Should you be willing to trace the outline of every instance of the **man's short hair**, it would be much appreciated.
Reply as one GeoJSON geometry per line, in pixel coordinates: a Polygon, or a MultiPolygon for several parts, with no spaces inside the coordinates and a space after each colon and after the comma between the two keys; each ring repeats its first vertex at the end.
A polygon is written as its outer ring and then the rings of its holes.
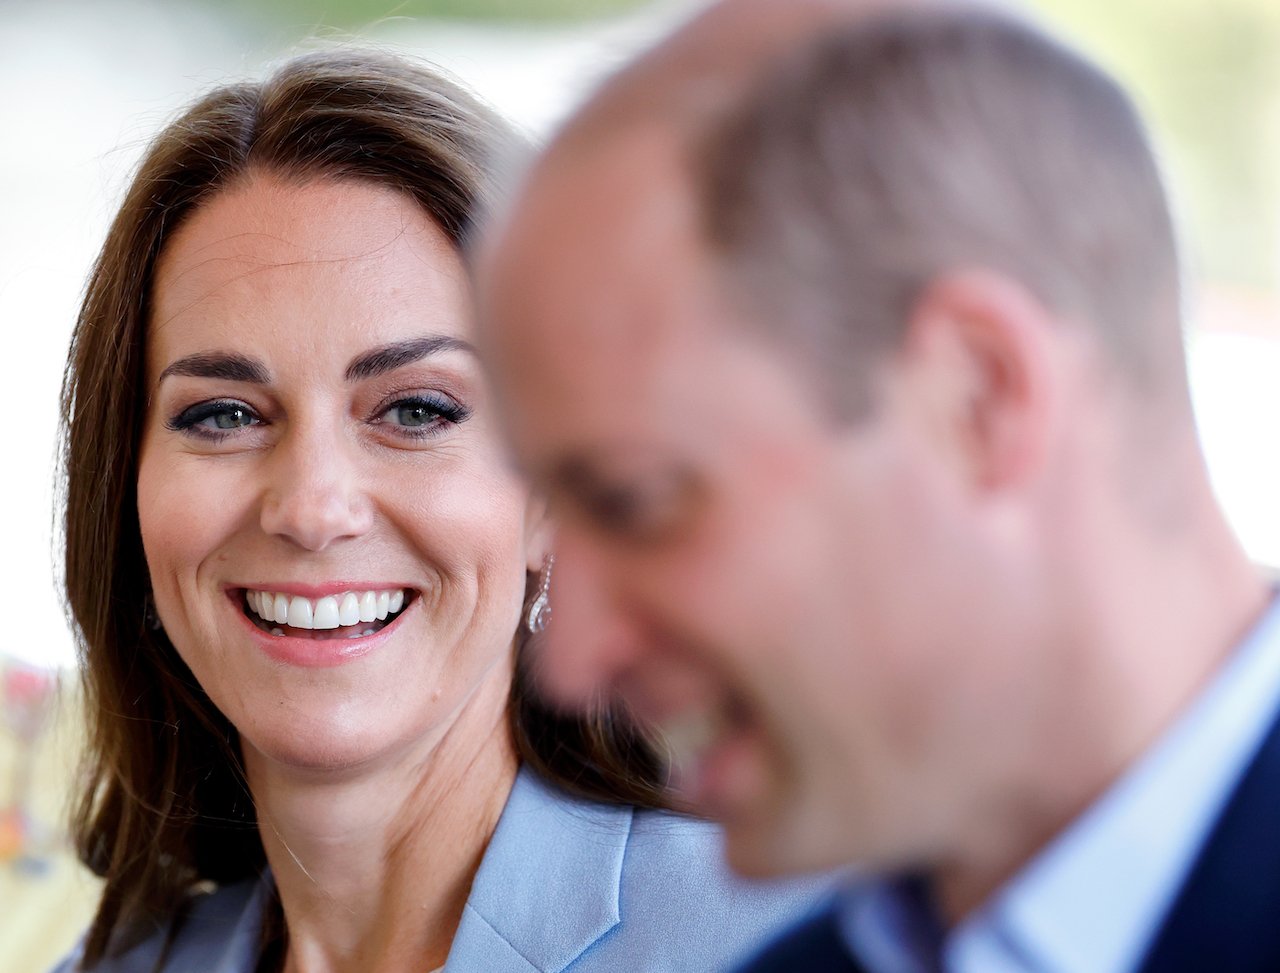
{"type": "Polygon", "coordinates": [[[1126,94],[1099,69],[1015,17],[971,7],[884,14],[825,35],[751,87],[706,136],[693,140],[691,163],[708,241],[747,317],[800,350],[841,415],[857,417],[870,407],[869,373],[897,343],[913,302],[930,279],[947,270],[982,266],[1018,280],[1059,317],[1092,326],[1115,363],[1144,392],[1186,393],[1181,344],[1179,264],[1175,235],[1159,172],[1141,121],[1126,94]]]}

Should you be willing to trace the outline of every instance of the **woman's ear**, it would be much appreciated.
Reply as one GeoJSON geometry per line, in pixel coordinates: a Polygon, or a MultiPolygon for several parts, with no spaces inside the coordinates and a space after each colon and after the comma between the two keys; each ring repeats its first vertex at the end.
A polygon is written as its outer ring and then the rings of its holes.
{"type": "Polygon", "coordinates": [[[554,524],[548,512],[548,507],[545,497],[539,493],[530,493],[526,506],[525,527],[526,566],[529,571],[536,573],[541,571],[547,558],[552,554],[554,542],[554,524]]]}

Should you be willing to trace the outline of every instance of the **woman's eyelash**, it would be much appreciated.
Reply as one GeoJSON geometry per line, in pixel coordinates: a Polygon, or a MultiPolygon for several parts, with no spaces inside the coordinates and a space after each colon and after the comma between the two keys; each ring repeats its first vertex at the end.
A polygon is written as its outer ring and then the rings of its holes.
{"type": "Polygon", "coordinates": [[[470,410],[451,398],[441,395],[411,395],[393,399],[378,409],[375,421],[399,427],[401,435],[424,436],[437,434],[442,424],[456,425],[467,420],[471,414],[470,410]]]}
{"type": "MultiPolygon", "coordinates": [[[[395,427],[399,435],[414,437],[438,435],[444,425],[457,425],[470,418],[471,410],[449,397],[440,395],[409,395],[390,400],[376,410],[372,418],[375,423],[395,427]]],[[[220,439],[240,429],[262,424],[261,418],[245,403],[235,400],[213,400],[188,407],[167,420],[165,424],[169,430],[216,439],[220,439]]]]}
{"type": "Polygon", "coordinates": [[[183,410],[165,422],[170,431],[189,432],[205,436],[220,437],[238,429],[262,422],[251,408],[241,402],[233,400],[216,400],[196,404],[183,410]],[[214,427],[207,427],[201,424],[224,415],[228,419],[225,425],[220,423],[214,427]]]}

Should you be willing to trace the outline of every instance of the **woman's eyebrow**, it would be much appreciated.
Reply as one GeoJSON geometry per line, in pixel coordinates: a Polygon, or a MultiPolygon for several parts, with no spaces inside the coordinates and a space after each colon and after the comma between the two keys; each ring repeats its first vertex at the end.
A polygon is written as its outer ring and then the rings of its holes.
{"type": "Polygon", "coordinates": [[[349,381],[365,379],[383,374],[408,364],[445,351],[460,350],[475,355],[477,350],[467,341],[452,336],[436,334],[423,336],[389,344],[362,354],[353,359],[346,369],[345,378],[349,381]]]}
{"type": "Polygon", "coordinates": [[[260,361],[238,353],[196,353],[176,360],[163,370],[157,380],[157,384],[169,375],[176,375],[201,378],[207,378],[266,385],[270,380],[270,372],[260,361]]]}

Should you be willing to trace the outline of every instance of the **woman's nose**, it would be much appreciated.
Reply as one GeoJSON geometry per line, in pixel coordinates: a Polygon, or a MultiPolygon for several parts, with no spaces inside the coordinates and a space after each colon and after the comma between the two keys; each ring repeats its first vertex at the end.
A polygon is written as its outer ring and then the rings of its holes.
{"type": "Polygon", "coordinates": [[[286,538],[305,550],[320,551],[336,541],[361,535],[372,527],[374,506],[366,488],[368,471],[362,469],[358,446],[344,441],[337,435],[309,434],[299,429],[274,447],[270,460],[271,467],[261,509],[261,526],[266,533],[286,538]]]}

